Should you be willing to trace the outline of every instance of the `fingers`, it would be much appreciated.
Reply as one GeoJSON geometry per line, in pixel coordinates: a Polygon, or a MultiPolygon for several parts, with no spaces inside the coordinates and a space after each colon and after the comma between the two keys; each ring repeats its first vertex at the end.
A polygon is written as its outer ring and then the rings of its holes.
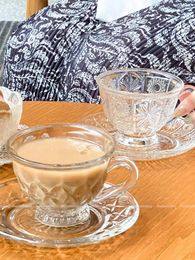
{"type": "Polygon", "coordinates": [[[188,90],[192,89],[190,90],[195,90],[195,86],[187,84],[185,85],[184,86],[184,91],[190,89],[188,90]]]}
{"type": "Polygon", "coordinates": [[[183,100],[180,104],[176,109],[175,112],[175,116],[183,116],[189,114],[195,109],[195,91],[194,91],[190,94],[184,99],[183,100]]]}
{"type": "Polygon", "coordinates": [[[194,89],[195,91],[195,86],[189,85],[185,85],[183,90],[180,96],[179,97],[180,102],[181,102],[193,92],[194,89]]]}
{"type": "Polygon", "coordinates": [[[195,111],[193,111],[190,115],[191,118],[194,124],[195,124],[195,111]]]}

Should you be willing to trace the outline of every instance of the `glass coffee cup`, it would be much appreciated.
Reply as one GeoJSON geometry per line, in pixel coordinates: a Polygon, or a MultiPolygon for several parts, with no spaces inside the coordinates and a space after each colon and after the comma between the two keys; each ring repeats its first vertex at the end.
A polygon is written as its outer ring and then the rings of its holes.
{"type": "Polygon", "coordinates": [[[13,168],[19,184],[22,190],[25,194],[36,206],[35,219],[42,224],[52,227],[72,227],[85,224],[90,218],[89,204],[93,201],[103,200],[115,194],[126,190],[134,186],[138,178],[138,170],[135,164],[127,157],[114,155],[115,141],[109,134],[97,128],[76,124],[58,124],[56,125],[38,126],[20,131],[9,139],[7,145],[7,150],[13,161],[13,168]],[[114,169],[119,167],[125,167],[128,173],[124,181],[118,184],[114,184],[107,188],[104,185],[108,174],[114,169]],[[76,157],[74,153],[76,150],[76,157]]]}
{"type": "Polygon", "coordinates": [[[105,115],[116,131],[116,136],[117,143],[124,145],[124,150],[130,148],[138,150],[153,149],[159,145],[159,137],[157,133],[167,122],[173,118],[175,108],[178,101],[178,98],[184,86],[183,80],[174,75],[161,71],[149,69],[136,68],[126,69],[113,70],[102,73],[95,78],[100,89],[100,93],[105,115]]]}

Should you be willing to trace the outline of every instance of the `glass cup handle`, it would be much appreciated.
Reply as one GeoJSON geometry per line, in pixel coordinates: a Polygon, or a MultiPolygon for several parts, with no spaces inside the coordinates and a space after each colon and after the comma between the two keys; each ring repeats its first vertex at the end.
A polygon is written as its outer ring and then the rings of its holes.
{"type": "Polygon", "coordinates": [[[99,194],[95,199],[95,201],[100,201],[112,196],[116,194],[117,193],[128,190],[135,186],[139,176],[139,171],[135,163],[125,156],[118,156],[116,155],[111,158],[108,168],[107,173],[111,173],[112,171],[113,170],[119,167],[127,168],[128,172],[126,179],[123,182],[112,186],[107,188],[104,187],[99,194]]]}

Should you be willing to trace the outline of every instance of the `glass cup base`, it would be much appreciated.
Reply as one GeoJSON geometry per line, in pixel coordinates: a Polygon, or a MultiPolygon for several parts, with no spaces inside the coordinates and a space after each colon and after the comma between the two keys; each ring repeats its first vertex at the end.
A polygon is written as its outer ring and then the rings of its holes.
{"type": "MultiPolygon", "coordinates": [[[[118,235],[126,231],[136,223],[139,215],[139,205],[132,195],[127,191],[121,192],[101,201],[93,201],[89,206],[89,210],[90,218],[83,224],[66,227],[51,227],[41,223],[35,218],[36,212],[36,208],[22,193],[16,179],[1,183],[0,190],[0,235],[6,238],[14,240],[18,242],[24,243],[36,246],[49,247],[74,247],[84,245],[97,243],[118,235]]],[[[103,184],[106,189],[112,187],[112,184],[107,183],[103,184]]]]}
{"type": "Polygon", "coordinates": [[[129,147],[139,148],[146,149],[152,149],[157,146],[158,146],[159,142],[159,139],[157,135],[155,133],[153,136],[142,138],[135,137],[131,137],[127,135],[122,134],[118,132],[116,132],[115,138],[119,144],[129,147]]]}
{"type": "Polygon", "coordinates": [[[90,217],[90,210],[88,205],[84,205],[81,207],[79,207],[75,209],[71,209],[57,210],[53,209],[53,210],[45,208],[37,207],[35,212],[35,216],[36,220],[43,224],[48,226],[59,227],[68,227],[77,225],[81,225],[88,221],[90,217]]]}

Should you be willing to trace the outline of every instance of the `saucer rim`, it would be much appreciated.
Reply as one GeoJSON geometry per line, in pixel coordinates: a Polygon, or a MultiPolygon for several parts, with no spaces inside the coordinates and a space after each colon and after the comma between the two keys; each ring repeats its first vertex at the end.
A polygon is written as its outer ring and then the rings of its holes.
{"type": "MultiPolygon", "coordinates": [[[[158,160],[165,159],[177,156],[187,152],[194,148],[195,148],[195,140],[193,143],[193,140],[185,141],[188,144],[187,147],[183,145],[179,145],[182,149],[181,148],[178,152],[178,148],[177,146],[172,149],[154,151],[149,153],[150,154],[146,157],[142,158],[131,157],[132,160],[137,161],[143,161],[158,160]],[[158,156],[156,156],[157,151],[158,152],[158,156]],[[155,156],[151,155],[155,154],[155,156]]],[[[110,130],[102,126],[96,119],[96,118],[101,116],[104,120],[108,120],[104,112],[98,112],[94,114],[93,115],[82,118],[80,122],[84,124],[89,124],[90,126],[90,120],[92,124],[92,125],[104,130],[111,134],[113,137],[116,132],[116,128],[115,130],[114,127],[110,130]],[[97,124],[95,126],[93,122],[97,124]]],[[[171,137],[173,135],[169,134],[166,134],[168,135],[163,134],[162,130],[175,122],[179,119],[180,120],[186,125],[190,125],[195,127],[192,122],[186,122],[185,118],[181,117],[178,117],[167,123],[156,133],[163,136],[167,136],[171,137]]],[[[127,151],[129,150],[124,151],[119,149],[116,141],[116,146],[115,153],[118,155],[127,155],[131,156],[131,154],[132,150],[127,151]]],[[[112,124],[108,121],[108,122],[112,127],[112,124]]],[[[146,151],[146,152],[148,155],[148,151],[146,151]]],[[[179,138],[175,139],[178,140],[178,139],[179,138]]]]}
{"type": "MultiPolygon", "coordinates": [[[[39,238],[34,239],[28,235],[24,236],[23,234],[17,234],[17,230],[15,231],[15,235],[12,229],[6,227],[2,228],[0,227],[0,237],[1,237],[24,244],[34,246],[49,248],[68,248],[80,246],[90,245],[100,243],[104,241],[117,236],[125,232],[133,227],[136,223],[139,217],[140,213],[140,207],[137,201],[132,194],[128,191],[124,191],[119,194],[126,194],[133,199],[134,204],[135,208],[135,212],[133,216],[129,217],[125,220],[124,219],[123,223],[132,218],[134,218],[134,221],[127,227],[125,224],[123,228],[119,227],[115,228],[115,232],[113,232],[109,237],[108,234],[104,237],[99,237],[100,235],[98,234],[96,239],[94,239],[94,236],[92,241],[86,240],[88,241],[83,241],[81,240],[86,237],[88,238],[90,234],[89,234],[86,236],[82,236],[75,240],[74,242],[75,239],[54,240],[50,240],[41,238],[37,239],[39,238]],[[70,241],[73,240],[73,242],[70,241]]],[[[15,184],[19,186],[18,182],[16,177],[8,179],[1,181],[0,182],[0,192],[1,194],[1,189],[10,184],[15,184]]],[[[34,206],[34,204],[28,200],[27,202],[21,203],[18,207],[19,208],[23,205],[30,206],[34,206]]],[[[95,208],[93,205],[98,203],[92,201],[89,205],[94,208],[95,208]]],[[[9,208],[9,204],[6,205],[3,205],[2,209],[3,208],[9,208]]],[[[111,183],[105,181],[105,185],[111,185],[111,183]]],[[[0,212],[0,217],[4,211],[3,210],[3,209],[0,212]]],[[[4,223],[0,220],[0,226],[4,223]]],[[[14,206],[14,210],[18,208],[16,207],[18,206],[14,206]]],[[[21,195],[23,194],[23,193],[20,189],[21,195]]],[[[100,209],[97,205],[96,208],[100,209]]],[[[11,208],[13,208],[13,205],[11,205],[11,208]]],[[[27,196],[24,196],[24,200],[25,198],[27,196]]],[[[92,236],[94,234],[92,233],[91,233],[92,236]]],[[[114,196],[112,197],[116,197],[116,195],[114,196]]],[[[104,208],[105,207],[103,207],[102,212],[104,208]]]]}

